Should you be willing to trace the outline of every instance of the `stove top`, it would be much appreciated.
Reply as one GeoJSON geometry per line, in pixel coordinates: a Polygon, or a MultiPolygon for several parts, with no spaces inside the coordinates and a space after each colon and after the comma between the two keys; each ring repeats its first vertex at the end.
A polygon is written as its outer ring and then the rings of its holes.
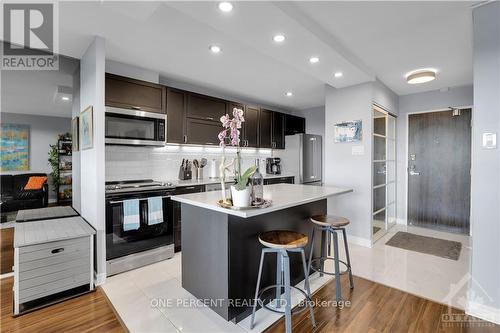
{"type": "Polygon", "coordinates": [[[105,189],[106,193],[118,193],[132,191],[132,192],[144,190],[169,189],[175,188],[174,184],[169,182],[165,182],[155,181],[151,179],[144,180],[136,180],[120,181],[116,181],[106,182],[105,189]]]}

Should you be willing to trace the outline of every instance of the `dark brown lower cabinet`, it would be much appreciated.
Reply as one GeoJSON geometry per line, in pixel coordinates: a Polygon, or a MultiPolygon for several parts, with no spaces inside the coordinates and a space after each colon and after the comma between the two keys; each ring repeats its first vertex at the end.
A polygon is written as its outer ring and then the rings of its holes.
{"type": "Polygon", "coordinates": [[[185,143],[191,144],[208,145],[219,145],[218,134],[223,129],[220,122],[209,121],[205,120],[190,118],[186,118],[186,138],[185,143]]]}
{"type": "MultiPolygon", "coordinates": [[[[181,251],[181,223],[182,219],[181,212],[181,203],[175,201],[171,201],[172,209],[173,226],[174,240],[174,248],[175,252],[181,251]]],[[[196,186],[177,187],[175,191],[175,195],[179,195],[192,193],[205,192],[205,185],[198,185],[196,186]]]]}
{"type": "Polygon", "coordinates": [[[288,184],[294,184],[294,179],[293,175],[288,177],[269,178],[265,178],[264,181],[264,185],[281,184],[285,183],[288,184]]]}

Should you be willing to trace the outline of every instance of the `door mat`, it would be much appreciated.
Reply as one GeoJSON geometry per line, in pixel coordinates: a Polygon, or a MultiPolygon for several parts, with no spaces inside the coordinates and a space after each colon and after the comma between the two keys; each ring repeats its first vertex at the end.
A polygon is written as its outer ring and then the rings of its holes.
{"type": "Polygon", "coordinates": [[[385,244],[387,245],[408,250],[432,255],[448,259],[458,260],[460,255],[462,244],[459,242],[424,236],[414,234],[405,232],[398,232],[385,244]]]}

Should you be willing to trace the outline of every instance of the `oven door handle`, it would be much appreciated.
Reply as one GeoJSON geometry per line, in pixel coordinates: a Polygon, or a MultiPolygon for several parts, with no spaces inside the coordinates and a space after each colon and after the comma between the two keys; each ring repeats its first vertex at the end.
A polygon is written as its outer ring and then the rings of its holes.
{"type": "MultiPolygon", "coordinates": [[[[127,200],[117,200],[115,201],[110,201],[107,203],[111,204],[115,204],[122,203],[127,200]]],[[[171,196],[169,195],[167,196],[163,196],[160,198],[170,198],[171,196]]],[[[146,199],[138,199],[141,200],[148,200],[146,199]]]]}

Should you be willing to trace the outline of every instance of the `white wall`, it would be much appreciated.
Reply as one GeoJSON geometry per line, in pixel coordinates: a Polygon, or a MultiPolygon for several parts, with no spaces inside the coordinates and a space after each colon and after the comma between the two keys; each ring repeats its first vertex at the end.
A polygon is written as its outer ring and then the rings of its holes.
{"type": "Polygon", "coordinates": [[[327,86],[325,92],[325,135],[324,139],[325,155],[325,185],[353,188],[353,193],[328,199],[328,213],[344,216],[350,219],[351,223],[347,229],[351,240],[368,245],[371,243],[371,174],[371,160],[372,142],[371,138],[372,128],[372,100],[373,96],[372,83],[367,83],[340,89],[327,86]],[[361,142],[355,143],[334,143],[333,124],[349,120],[362,120],[363,132],[363,138],[361,142]],[[353,146],[362,146],[364,150],[364,155],[352,155],[351,150],[353,146]]]}
{"type": "Polygon", "coordinates": [[[351,241],[367,246],[371,246],[372,232],[372,169],[373,103],[377,104],[393,114],[398,115],[398,96],[381,82],[379,80],[341,89],[336,89],[326,85],[325,94],[325,119],[324,124],[325,128],[324,145],[325,159],[324,176],[325,184],[353,188],[354,193],[329,199],[328,208],[329,213],[345,216],[351,220],[348,230],[351,241]],[[333,124],[350,120],[362,120],[363,137],[361,142],[353,143],[334,143],[333,124]],[[352,150],[354,146],[362,147],[363,154],[353,154],[352,150]]]}
{"type": "Polygon", "coordinates": [[[324,137],[325,131],[325,106],[316,107],[297,111],[292,112],[294,115],[306,118],[306,134],[313,134],[320,135],[324,137]]]}
{"type": "MultiPolygon", "coordinates": [[[[0,173],[5,174],[40,173],[46,173],[49,177],[52,170],[48,160],[49,145],[53,144],[57,144],[58,134],[71,132],[71,118],[31,115],[10,113],[1,111],[1,123],[29,125],[30,129],[29,166],[29,171],[5,171],[0,173]]],[[[49,201],[53,202],[57,200],[57,196],[52,185],[51,179],[49,179],[49,201]]]]}
{"type": "Polygon", "coordinates": [[[97,230],[96,241],[96,269],[97,283],[101,283],[105,278],[106,271],[105,242],[105,144],[104,140],[105,112],[104,106],[105,78],[105,40],[100,37],[96,37],[82,57],[80,67],[80,109],[84,110],[89,106],[93,106],[93,148],[80,151],[80,157],[81,171],[80,175],[81,197],[81,215],[97,230]]]}
{"type": "Polygon", "coordinates": [[[441,91],[439,90],[421,93],[405,95],[399,97],[399,116],[397,120],[397,214],[399,223],[406,224],[407,215],[406,198],[407,189],[406,184],[407,175],[406,170],[407,144],[408,114],[416,112],[442,110],[450,107],[473,106],[473,86],[465,86],[463,87],[456,87],[441,91]]]}
{"type": "Polygon", "coordinates": [[[471,270],[472,279],[469,288],[469,295],[467,313],[485,319],[500,323],[500,156],[499,149],[483,149],[482,144],[482,135],[486,132],[500,133],[500,2],[496,1],[473,9],[473,25],[474,45],[473,62],[474,84],[474,106],[473,137],[472,144],[473,148],[471,202],[472,251],[471,270]]]}

